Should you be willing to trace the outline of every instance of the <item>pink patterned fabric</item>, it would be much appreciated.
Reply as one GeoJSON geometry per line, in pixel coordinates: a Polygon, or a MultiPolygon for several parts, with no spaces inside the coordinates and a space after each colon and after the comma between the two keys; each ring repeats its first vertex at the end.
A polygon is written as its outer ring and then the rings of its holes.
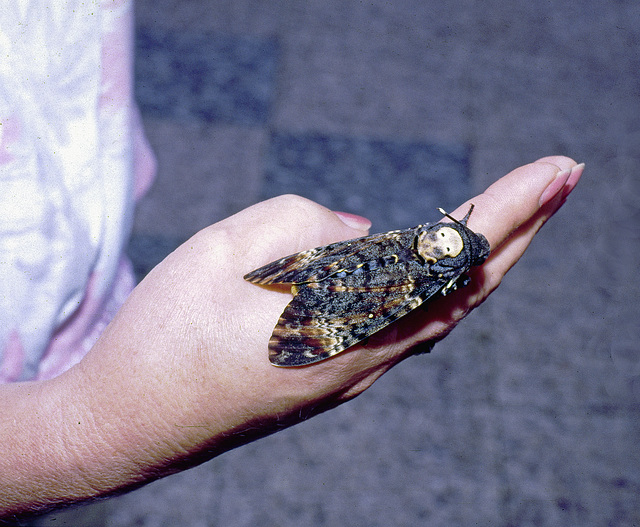
{"type": "Polygon", "coordinates": [[[130,232],[134,200],[144,194],[153,179],[155,164],[132,99],[132,5],[130,0],[81,1],[77,0],[15,0],[4,3],[0,13],[0,226],[0,382],[52,378],[78,362],[93,345],[134,285],[131,267],[121,254],[130,232]]]}

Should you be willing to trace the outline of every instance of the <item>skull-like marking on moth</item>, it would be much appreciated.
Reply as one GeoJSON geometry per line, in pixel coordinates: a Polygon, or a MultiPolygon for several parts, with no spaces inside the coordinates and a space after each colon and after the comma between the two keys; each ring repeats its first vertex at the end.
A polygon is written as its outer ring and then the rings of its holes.
{"type": "Polygon", "coordinates": [[[291,284],[293,298],[282,313],[269,341],[269,359],[275,366],[301,366],[324,360],[356,344],[415,309],[429,299],[446,294],[469,282],[466,272],[473,266],[481,265],[489,256],[490,246],[485,237],[470,230],[466,225],[473,208],[472,204],[467,214],[459,221],[439,209],[451,221],[420,225],[414,228],[387,232],[336,243],[287,256],[248,273],[244,278],[257,285],[291,284]]]}

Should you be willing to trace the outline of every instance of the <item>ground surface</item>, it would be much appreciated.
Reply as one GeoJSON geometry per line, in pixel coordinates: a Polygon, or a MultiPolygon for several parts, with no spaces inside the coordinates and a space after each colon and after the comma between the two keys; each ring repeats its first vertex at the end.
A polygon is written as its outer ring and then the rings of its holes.
{"type": "Polygon", "coordinates": [[[542,156],[560,153],[588,163],[583,182],[493,296],[430,354],[403,363],[353,402],[271,437],[229,453],[191,471],[161,481],[128,495],[48,519],[50,525],[127,526],[455,526],[640,526],[640,314],[637,272],[640,253],[640,4],[636,0],[435,2],[422,0],[370,1],[141,0],[138,4],[137,95],[160,168],[155,186],[139,206],[130,251],[141,275],[177,244],[199,229],[265,197],[286,192],[301,193],[332,208],[364,214],[374,220],[374,232],[437,219],[436,206],[452,208],[511,169],[542,156]]]}

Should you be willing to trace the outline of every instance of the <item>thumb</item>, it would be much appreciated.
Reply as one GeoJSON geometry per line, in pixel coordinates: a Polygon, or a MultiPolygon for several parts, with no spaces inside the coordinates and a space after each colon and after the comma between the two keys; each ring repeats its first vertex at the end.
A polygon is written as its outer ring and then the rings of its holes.
{"type": "Polygon", "coordinates": [[[371,221],[367,218],[350,213],[342,212],[338,211],[334,211],[334,214],[344,223],[348,226],[358,231],[362,231],[366,236],[371,226],[371,221]]]}
{"type": "Polygon", "coordinates": [[[219,231],[223,229],[231,236],[237,249],[242,251],[243,269],[250,270],[287,255],[330,243],[367,235],[371,222],[366,218],[343,212],[336,212],[305,198],[294,195],[283,195],[259,203],[241,211],[211,227],[219,231]]]}

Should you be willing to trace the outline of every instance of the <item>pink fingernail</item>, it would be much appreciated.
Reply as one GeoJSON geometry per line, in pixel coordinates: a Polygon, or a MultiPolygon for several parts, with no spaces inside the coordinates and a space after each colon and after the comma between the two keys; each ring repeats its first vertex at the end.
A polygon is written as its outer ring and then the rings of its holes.
{"type": "Polygon", "coordinates": [[[363,231],[368,231],[371,226],[371,221],[364,217],[345,212],[335,211],[334,212],[343,223],[352,228],[363,231]]]}
{"type": "Polygon", "coordinates": [[[567,181],[564,186],[563,191],[563,198],[566,198],[573,190],[582,176],[585,167],[585,163],[580,163],[572,168],[570,175],[567,181]]]}
{"type": "Polygon", "coordinates": [[[555,177],[552,181],[546,188],[543,192],[539,200],[539,207],[541,207],[547,203],[563,189],[571,174],[571,170],[562,170],[557,173],[555,177]]]}

